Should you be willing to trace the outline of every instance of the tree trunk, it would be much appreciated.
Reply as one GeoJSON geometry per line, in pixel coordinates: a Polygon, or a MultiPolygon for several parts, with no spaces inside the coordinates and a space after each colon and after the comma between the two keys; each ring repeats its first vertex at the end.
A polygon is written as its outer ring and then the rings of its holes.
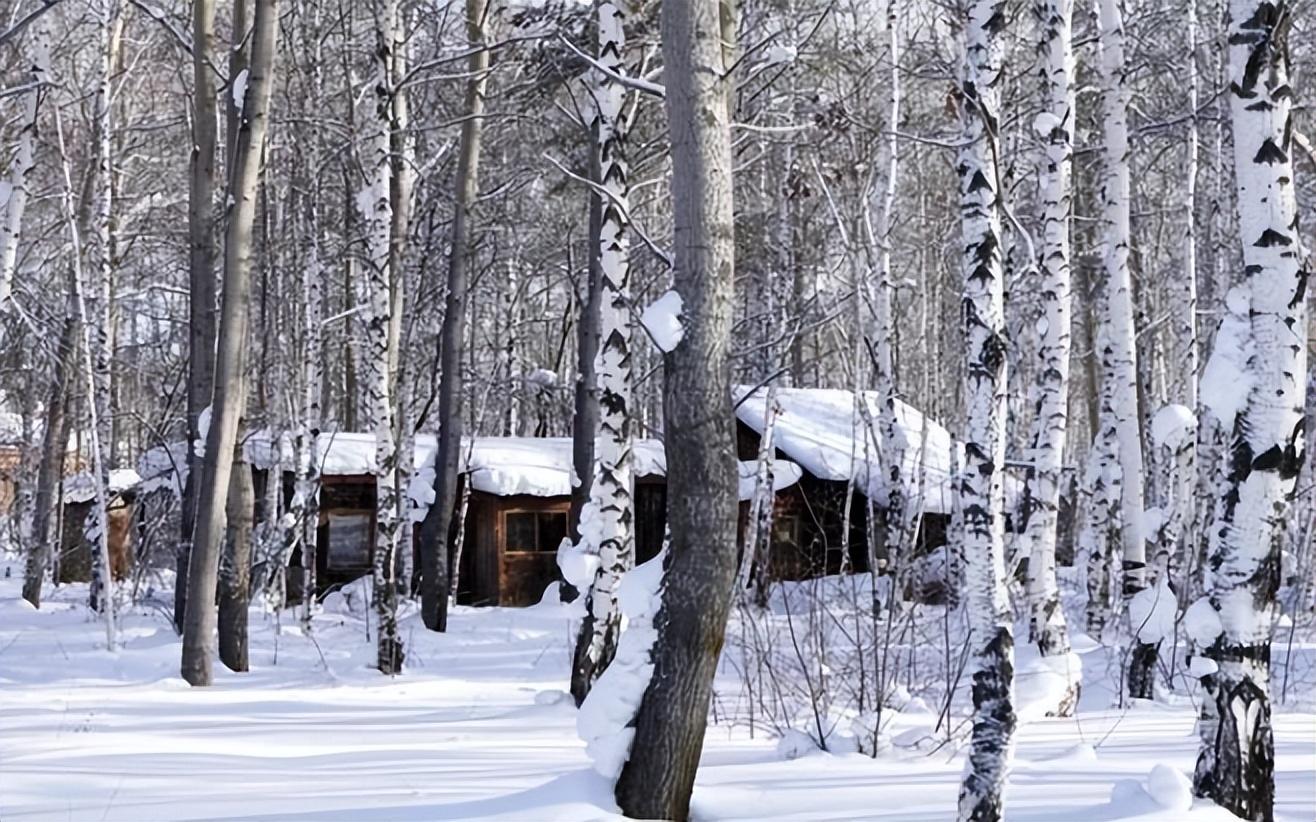
{"type": "MultiPolygon", "coordinates": [[[[1030,506],[1025,536],[1029,559],[1028,595],[1031,637],[1044,657],[1068,657],[1070,644],[1056,577],[1056,553],[1060,491],[1068,427],[1069,371],[1071,352],[1070,195],[1074,112],[1073,101],[1072,0],[1041,0],[1034,8],[1042,35],[1039,51],[1045,109],[1036,122],[1036,130],[1047,146],[1038,177],[1043,226],[1039,255],[1043,316],[1040,326],[1032,463],[1028,478],[1027,494],[1030,506]]],[[[1053,710],[1059,716],[1071,716],[1077,697],[1077,672],[1073,672],[1069,687],[1053,710]]]]}
{"type": "Polygon", "coordinates": [[[662,7],[662,42],[672,163],[675,270],[674,289],[683,301],[683,339],[664,357],[664,408],[668,473],[668,520],[671,537],[661,608],[654,623],[658,636],[653,653],[653,672],[635,720],[635,737],[615,791],[622,812],[639,818],[686,819],[705,732],[712,682],[723,640],[737,564],[736,524],[738,480],[728,358],[733,307],[734,244],[731,158],[726,84],[716,0],[671,0],[662,7]]]}
{"type": "Polygon", "coordinates": [[[4,219],[0,226],[0,312],[7,311],[17,262],[18,245],[29,192],[28,176],[34,167],[39,123],[39,106],[42,96],[48,93],[46,87],[50,81],[51,41],[49,17],[42,13],[32,26],[29,45],[32,90],[28,93],[21,122],[17,150],[10,166],[10,188],[7,202],[3,204],[4,219]]]}
{"type": "Polygon", "coordinates": [[[395,373],[391,281],[392,196],[391,127],[393,118],[392,93],[392,52],[396,45],[394,33],[398,9],[393,0],[379,0],[374,4],[376,43],[375,115],[367,128],[368,154],[365,160],[368,188],[358,196],[366,231],[366,268],[369,297],[369,321],[365,324],[370,380],[368,413],[375,438],[376,478],[375,529],[372,568],[372,596],[376,611],[378,648],[377,666],[386,676],[400,673],[404,657],[397,621],[396,557],[399,526],[397,451],[394,431],[392,378],[395,373]]]}
{"type": "MultiPolygon", "coordinates": [[[[577,543],[580,538],[579,528],[581,511],[589,498],[593,479],[594,457],[594,433],[597,429],[600,410],[595,362],[601,338],[600,321],[602,296],[600,256],[596,238],[600,235],[603,205],[601,196],[591,187],[589,197],[589,235],[591,242],[582,302],[579,309],[577,333],[577,381],[575,386],[573,428],[573,469],[576,477],[572,489],[570,516],[570,538],[577,543]]],[[[591,129],[594,144],[591,156],[591,177],[601,185],[596,122],[591,129]]],[[[564,593],[565,602],[575,597],[573,590],[564,593]]]]}
{"type": "MultiPolygon", "coordinates": [[[[1102,350],[1108,364],[1102,393],[1109,404],[1113,425],[1114,449],[1120,472],[1120,516],[1122,593],[1126,601],[1148,586],[1144,526],[1144,473],[1138,397],[1138,374],[1134,320],[1134,304],[1129,260],[1130,246],[1130,182],[1126,68],[1123,18],[1119,0],[1101,0],[1099,12],[1099,41],[1103,143],[1102,204],[1102,253],[1106,293],[1106,325],[1102,350]]],[[[1128,675],[1131,698],[1150,698],[1151,671],[1138,668],[1154,667],[1156,654],[1145,649],[1134,650],[1128,675]]]]}
{"type": "Polygon", "coordinates": [[[262,150],[267,132],[278,29],[277,0],[257,0],[250,73],[241,115],[234,165],[231,169],[225,242],[223,294],[217,349],[214,397],[198,500],[197,518],[185,614],[181,674],[191,685],[209,685],[212,679],[215,621],[215,587],[224,519],[224,508],[232,467],[232,459],[246,392],[244,371],[248,317],[247,313],[252,231],[260,179],[262,150]]]}
{"type": "Polygon", "coordinates": [[[466,0],[467,36],[471,51],[467,67],[468,76],[457,172],[458,186],[451,237],[448,291],[440,339],[440,378],[438,416],[441,422],[435,464],[434,497],[421,528],[422,578],[422,617],[427,628],[436,631],[446,631],[449,596],[449,533],[457,497],[457,477],[461,446],[464,391],[462,368],[469,279],[469,222],[478,192],[478,171],[486,84],[490,55],[485,46],[487,0],[466,0]]]}
{"type": "Polygon", "coordinates": [[[248,610],[250,599],[250,578],[252,535],[255,499],[251,468],[242,458],[242,447],[239,443],[234,450],[234,466],[230,476],[226,507],[226,535],[218,580],[218,634],[220,660],[232,671],[245,673],[248,669],[248,610]]]}
{"type": "Polygon", "coordinates": [[[961,264],[964,280],[963,318],[966,349],[964,465],[959,502],[963,518],[963,576],[972,658],[973,731],[959,801],[958,819],[985,822],[1002,818],[1005,786],[1016,719],[1012,704],[1013,636],[1004,565],[1004,509],[1003,485],[1006,409],[1006,342],[1004,336],[1004,277],[1000,231],[997,120],[999,96],[996,86],[1001,71],[1004,6],[1001,0],[973,0],[965,27],[965,58],[961,88],[963,139],[958,159],[963,245],[961,264]]]}
{"type": "Polygon", "coordinates": [[[1233,430],[1231,457],[1219,509],[1210,561],[1209,602],[1219,617],[1221,630],[1205,654],[1219,669],[1204,679],[1206,700],[1214,702],[1216,721],[1200,723],[1201,741],[1195,790],[1245,820],[1271,820],[1274,814],[1274,757],[1268,686],[1271,640],[1280,570],[1280,536],[1302,463],[1307,357],[1307,274],[1303,265],[1290,154],[1292,97],[1286,42],[1288,6],[1255,0],[1232,0],[1229,12],[1229,87],[1239,224],[1245,270],[1241,285],[1231,290],[1226,302],[1244,340],[1222,340],[1224,331],[1217,335],[1215,356],[1228,356],[1230,344],[1251,347],[1246,362],[1247,400],[1235,418],[1222,421],[1233,430]]]}
{"type": "Polygon", "coordinates": [[[73,368],[77,352],[79,328],[75,305],[70,305],[63,325],[46,403],[41,458],[38,471],[31,545],[27,559],[22,596],[35,607],[40,607],[41,590],[58,536],[58,515],[59,493],[70,430],[69,398],[73,368]]]}
{"type": "Polygon", "coordinates": [[[215,20],[215,0],[196,0],[193,4],[193,149],[190,162],[189,209],[189,348],[187,394],[187,459],[189,468],[182,501],[181,538],[177,546],[174,609],[175,629],[181,632],[186,603],[188,574],[202,461],[197,445],[202,439],[199,421],[213,394],[216,288],[214,269],[215,249],[214,200],[218,118],[215,82],[210,62],[214,56],[215,20]]]}
{"type": "MultiPolygon", "coordinates": [[[[626,131],[623,110],[626,88],[599,71],[593,89],[597,108],[596,133],[599,148],[600,184],[605,191],[598,234],[594,236],[601,268],[600,331],[601,342],[595,365],[599,407],[597,428],[591,433],[595,441],[590,498],[581,518],[581,541],[587,551],[598,555],[601,562],[587,601],[587,613],[577,640],[570,688],[578,706],[614,657],[622,624],[617,593],[623,574],[634,566],[634,508],[632,494],[632,388],[628,220],[628,170],[625,153],[626,131]]],[[[625,10],[611,0],[596,0],[600,64],[617,74],[626,74],[625,10]]]]}

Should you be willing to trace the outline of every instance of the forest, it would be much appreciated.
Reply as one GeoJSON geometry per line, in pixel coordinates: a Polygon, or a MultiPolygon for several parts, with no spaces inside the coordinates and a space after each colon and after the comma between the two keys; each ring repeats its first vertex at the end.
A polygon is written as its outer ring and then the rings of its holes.
{"type": "Polygon", "coordinates": [[[1316,460],[1304,445],[1316,424],[1316,330],[1308,284],[1315,187],[1316,7],[1306,0],[633,0],[0,0],[0,817],[7,819],[585,820],[1308,820],[1316,818],[1316,460]]]}

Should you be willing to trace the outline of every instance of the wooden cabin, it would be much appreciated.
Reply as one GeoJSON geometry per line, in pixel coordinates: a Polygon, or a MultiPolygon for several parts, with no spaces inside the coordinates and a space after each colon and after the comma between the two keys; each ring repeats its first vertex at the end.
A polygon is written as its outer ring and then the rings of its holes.
{"type": "MultiPolygon", "coordinates": [[[[778,491],[774,513],[772,560],[773,577],[780,579],[801,579],[840,571],[843,546],[849,544],[849,567],[857,571],[868,571],[867,539],[868,497],[882,501],[885,489],[874,436],[855,437],[853,392],[843,390],[778,388],[775,395],[778,410],[772,431],[776,458],[795,462],[803,472],[798,482],[778,491]],[[849,539],[845,539],[847,496],[849,500],[849,539]]],[[[918,509],[915,557],[945,545],[952,508],[951,480],[958,447],[945,428],[897,400],[897,427],[905,445],[901,469],[905,495],[918,509]]],[[[740,460],[757,460],[766,423],[767,388],[737,390],[737,447],[740,460]]],[[[864,396],[872,419],[880,418],[880,401],[873,391],[864,396]]],[[[1018,482],[1007,483],[1007,496],[1018,495],[1018,482]]]]}

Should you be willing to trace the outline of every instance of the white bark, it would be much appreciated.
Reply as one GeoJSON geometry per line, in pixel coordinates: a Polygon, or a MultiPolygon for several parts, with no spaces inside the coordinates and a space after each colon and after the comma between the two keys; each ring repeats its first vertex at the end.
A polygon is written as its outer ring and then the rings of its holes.
{"type": "Polygon", "coordinates": [[[960,262],[964,280],[963,317],[966,350],[964,447],[966,460],[959,489],[963,516],[963,573],[972,658],[973,728],[971,745],[959,798],[958,818],[962,820],[997,820],[1004,816],[1004,793],[1016,721],[1012,703],[1013,636],[1004,565],[1004,510],[1003,478],[1005,450],[1006,348],[1004,321],[1004,271],[1002,258],[997,126],[1002,48],[999,35],[1004,25],[1004,3],[999,0],[973,0],[965,24],[965,54],[960,99],[964,136],[958,158],[963,255],[960,262]]]}
{"type": "MultiPolygon", "coordinates": [[[[1221,632],[1205,653],[1220,669],[1205,680],[1208,699],[1214,701],[1219,721],[1202,723],[1196,788],[1235,814],[1248,819],[1271,819],[1274,799],[1273,747],[1268,688],[1270,646],[1280,568],[1280,537],[1303,459],[1308,317],[1307,290],[1290,152],[1292,99],[1285,39],[1289,6],[1259,0],[1231,0],[1229,15],[1229,90],[1240,237],[1243,249],[1244,276],[1227,301],[1245,322],[1250,355],[1246,358],[1247,398],[1235,419],[1223,421],[1233,432],[1228,473],[1219,505],[1210,565],[1209,602],[1220,619],[1221,632]]],[[[1228,342],[1217,339],[1217,357],[1228,342]]]]}
{"type": "Polygon", "coordinates": [[[30,34],[29,54],[32,89],[26,97],[16,153],[10,168],[8,203],[2,203],[4,219],[0,224],[0,311],[5,310],[11,294],[21,228],[29,193],[28,175],[34,167],[38,126],[39,104],[43,96],[48,93],[51,53],[51,38],[48,15],[42,14],[33,24],[30,34]]]}
{"type": "MultiPolygon", "coordinates": [[[[579,703],[613,658],[622,624],[616,593],[623,574],[634,566],[631,409],[633,402],[631,363],[631,325],[629,304],[628,171],[625,155],[624,87],[601,70],[596,74],[593,89],[597,113],[596,131],[599,148],[600,184],[605,191],[597,240],[601,274],[600,343],[595,362],[600,408],[594,438],[594,476],[580,525],[581,541],[599,556],[600,565],[589,595],[588,638],[582,630],[581,640],[587,643],[572,681],[579,703]]],[[[599,64],[614,74],[625,75],[625,12],[621,5],[608,0],[596,3],[599,40],[599,64]]]]}
{"type": "MultiPolygon", "coordinates": [[[[1043,232],[1038,250],[1043,314],[1039,321],[1038,372],[1031,469],[1027,490],[1030,507],[1025,537],[1029,552],[1028,598],[1032,638],[1043,656],[1064,656],[1071,650],[1056,578],[1056,547],[1060,493],[1068,427],[1068,404],[1071,321],[1070,220],[1071,176],[1074,111],[1073,97],[1072,0],[1039,0],[1034,9],[1042,32],[1038,73],[1042,82],[1044,107],[1036,122],[1036,130],[1046,146],[1038,177],[1043,232]]],[[[1056,708],[1062,716],[1072,710],[1076,681],[1056,708]]]]}

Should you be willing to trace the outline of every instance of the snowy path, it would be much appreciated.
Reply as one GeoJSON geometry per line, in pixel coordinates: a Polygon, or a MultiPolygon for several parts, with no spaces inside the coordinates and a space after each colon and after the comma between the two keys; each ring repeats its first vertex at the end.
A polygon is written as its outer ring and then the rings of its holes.
{"type": "MultiPolygon", "coordinates": [[[[456,610],[450,635],[439,637],[416,630],[408,618],[409,673],[389,681],[365,667],[372,654],[361,623],[351,616],[321,615],[311,643],[294,627],[280,636],[276,667],[272,626],[253,623],[252,674],[223,674],[211,689],[191,690],[177,677],[178,642],[160,614],[137,613],[125,619],[126,646],[116,657],[95,648],[101,633],[65,591],[38,614],[17,598],[17,580],[0,579],[0,820],[362,820],[439,819],[574,820],[615,818],[605,787],[589,771],[568,701],[552,702],[566,679],[568,620],[560,608],[456,610]]],[[[770,739],[749,739],[745,730],[714,726],[708,735],[694,806],[699,819],[944,820],[951,817],[961,764],[949,755],[894,754],[885,759],[819,754],[783,762],[770,739]]],[[[1087,711],[1076,720],[1046,720],[1023,727],[1008,798],[1011,820],[1230,819],[1200,802],[1190,814],[1159,809],[1139,787],[1157,762],[1189,772],[1195,755],[1192,708],[1154,706],[1130,712],[1087,711]]],[[[1316,715],[1278,714],[1278,811],[1285,820],[1316,819],[1316,715]]]]}

